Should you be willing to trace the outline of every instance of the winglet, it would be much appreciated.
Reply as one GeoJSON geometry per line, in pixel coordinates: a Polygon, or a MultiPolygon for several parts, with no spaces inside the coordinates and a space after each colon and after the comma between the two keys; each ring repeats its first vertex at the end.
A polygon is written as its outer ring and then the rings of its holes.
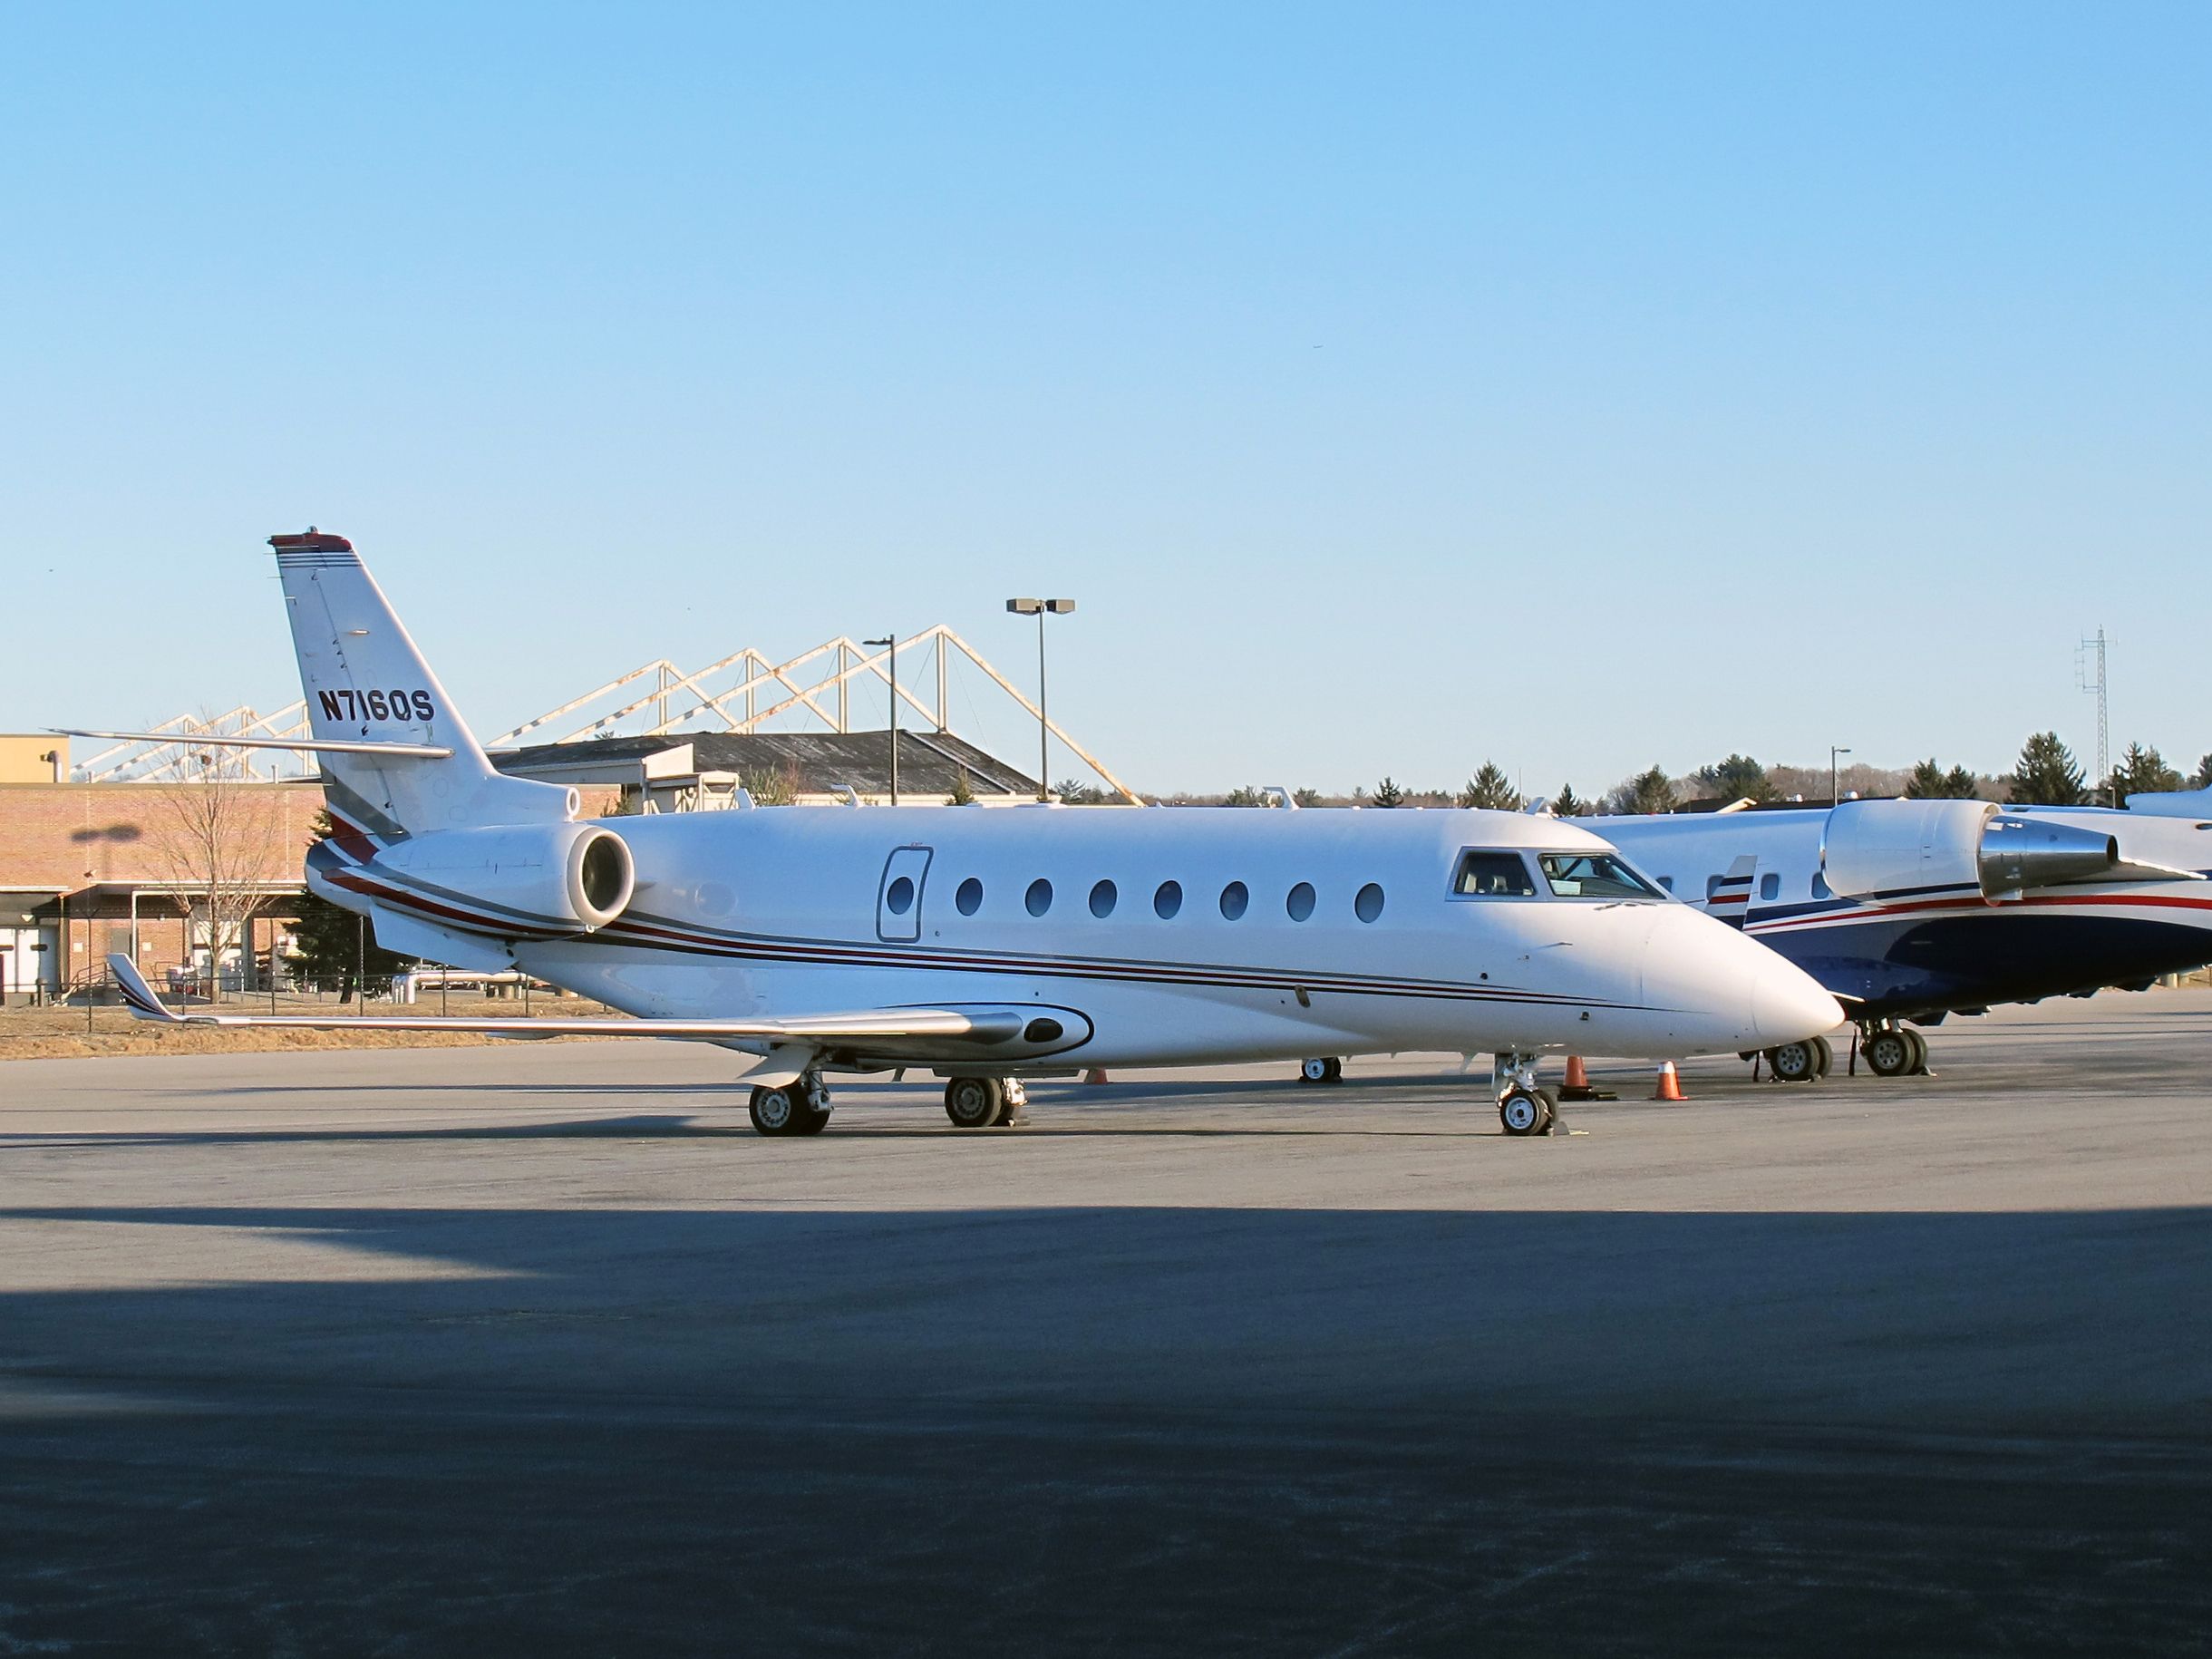
{"type": "Polygon", "coordinates": [[[183,1018],[163,1004],[130,956],[119,953],[108,955],[107,962],[121,994],[135,1018],[165,1024],[179,1025],[186,1023],[183,1018]]]}

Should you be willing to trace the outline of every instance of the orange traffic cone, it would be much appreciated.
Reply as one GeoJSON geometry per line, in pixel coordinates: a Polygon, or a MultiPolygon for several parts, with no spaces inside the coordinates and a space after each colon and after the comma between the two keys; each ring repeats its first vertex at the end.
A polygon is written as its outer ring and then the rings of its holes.
{"type": "Polygon", "coordinates": [[[1588,1081],[1584,1062],[1579,1055],[1569,1055],[1567,1062],[1565,1087],[1568,1089],[1584,1089],[1588,1087],[1588,1081]]]}
{"type": "Polygon", "coordinates": [[[1102,1068],[1094,1067],[1085,1072],[1083,1079],[1084,1084],[1105,1084],[1111,1081],[1107,1073],[1102,1068]]]}
{"type": "Polygon", "coordinates": [[[1686,1101],[1689,1098],[1682,1090],[1674,1063],[1670,1060],[1662,1063],[1658,1072],[1656,1091],[1652,1099],[1655,1101],[1674,1102],[1686,1101]]]}

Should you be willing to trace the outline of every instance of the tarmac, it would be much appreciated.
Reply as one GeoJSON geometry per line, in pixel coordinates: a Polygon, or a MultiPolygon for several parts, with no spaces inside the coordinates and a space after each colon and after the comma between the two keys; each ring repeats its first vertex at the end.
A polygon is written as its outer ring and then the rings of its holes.
{"type": "Polygon", "coordinates": [[[838,1083],[831,1127],[811,1140],[755,1137],[720,1051],[638,1043],[15,1062],[0,1067],[0,1654],[539,1651],[1458,1653],[1568,1647],[1652,1652],[2196,1652],[2212,1644],[2212,991],[2048,1003],[1932,1031],[1934,1078],[1756,1084],[1732,1058],[1685,1065],[1687,1104],[1652,1103],[1648,1070],[1597,1069],[1623,1100],[1566,1109],[1574,1137],[1510,1140],[1456,1055],[1356,1060],[1334,1088],[1252,1068],[1033,1086],[1029,1128],[956,1133],[930,1082],[838,1083]]]}

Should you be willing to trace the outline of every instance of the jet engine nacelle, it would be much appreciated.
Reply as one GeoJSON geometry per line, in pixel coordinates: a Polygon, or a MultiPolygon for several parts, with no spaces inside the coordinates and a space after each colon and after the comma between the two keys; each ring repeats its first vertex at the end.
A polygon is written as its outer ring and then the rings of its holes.
{"type": "MultiPolygon", "coordinates": [[[[572,823],[475,827],[426,832],[382,849],[370,868],[404,874],[417,884],[428,884],[497,917],[511,916],[519,932],[552,930],[587,934],[620,917],[633,896],[636,878],[630,849],[619,836],[599,824],[572,823]]],[[[480,931],[500,932],[495,920],[461,923],[480,931]]]]}
{"type": "Polygon", "coordinates": [[[2013,896],[2027,888],[2099,878],[2120,864],[2116,838],[2078,827],[2007,815],[1990,802],[1949,800],[1885,800],[1842,802],[1831,811],[1824,830],[1820,854],[1823,875],[1832,891],[1849,897],[1897,897],[1917,891],[1974,886],[1990,899],[2013,896]]]}

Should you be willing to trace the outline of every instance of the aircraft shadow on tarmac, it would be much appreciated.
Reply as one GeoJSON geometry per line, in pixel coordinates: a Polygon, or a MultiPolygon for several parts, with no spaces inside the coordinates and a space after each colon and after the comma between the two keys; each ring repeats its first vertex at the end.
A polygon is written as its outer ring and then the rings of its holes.
{"type": "Polygon", "coordinates": [[[130,1646],[188,1627],[208,1646],[323,1649],[482,1644],[561,1653],[764,1642],[861,1651],[914,1645],[920,1632],[963,1651],[1188,1651],[1193,1630],[1237,1630],[1241,1651],[1469,1651],[1467,1640],[1743,1652],[2190,1647],[2211,1615],[2203,1286],[2212,1281],[2212,1209],[1993,1213],[1511,1212],[1193,1208],[432,1209],[157,1204],[0,1208],[0,1225],[112,1223],[86,1262],[141,1253],[151,1272],[216,1243],[202,1281],[0,1295],[0,1384],[53,1394],[44,1412],[0,1418],[0,1567],[13,1570],[0,1636],[130,1646]],[[303,1276],[317,1244],[390,1277],[303,1276]],[[257,1248],[289,1276],[243,1283],[257,1248]]]}

